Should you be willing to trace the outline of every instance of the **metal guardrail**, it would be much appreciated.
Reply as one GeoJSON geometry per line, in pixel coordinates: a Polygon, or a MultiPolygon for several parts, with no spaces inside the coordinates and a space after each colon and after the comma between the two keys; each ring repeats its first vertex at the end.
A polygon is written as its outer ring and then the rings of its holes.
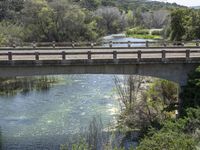
{"type": "MultiPolygon", "coordinates": [[[[139,44],[143,46],[142,47],[179,47],[189,46],[200,47],[200,41],[175,41],[171,42],[167,41],[147,41],[149,40],[142,42],[136,42],[138,41],[132,42],[133,41],[123,42],[110,41],[104,42],[54,42],[56,41],[50,42],[39,42],[25,43],[27,42],[19,43],[12,43],[4,46],[7,47],[11,47],[15,48],[20,47],[30,47],[34,48],[41,47],[50,47],[54,48],[59,47],[72,47],[70,48],[83,47],[92,48],[105,46],[106,45],[111,48],[115,46],[117,44],[125,44],[127,48],[128,47],[134,47],[134,44],[137,45],[139,44]]],[[[1,46],[0,48],[2,48],[1,46]]]]}
{"type": "MultiPolygon", "coordinates": [[[[195,54],[199,53],[200,55],[200,50],[191,50],[187,49],[189,50],[180,50],[176,51],[166,50],[155,51],[151,51],[143,50],[145,51],[140,50],[136,51],[110,51],[105,52],[101,51],[100,52],[90,51],[69,52],[65,51],[59,52],[37,52],[39,51],[33,52],[2,52],[1,51],[0,56],[5,56],[8,58],[5,60],[10,61],[12,61],[15,56],[33,56],[33,59],[37,61],[38,60],[40,60],[40,56],[46,56],[47,58],[51,56],[61,56],[59,57],[63,60],[70,60],[70,57],[66,59],[66,56],[70,56],[74,55],[79,56],[86,56],[86,59],[90,60],[93,59],[93,56],[100,55],[109,55],[110,57],[110,59],[114,59],[114,60],[118,59],[119,54],[120,55],[127,54],[134,54],[137,56],[135,57],[139,62],[143,58],[143,54],[159,54],[159,57],[162,61],[166,61],[168,58],[167,59],[167,54],[173,54],[174,58],[182,58],[184,57],[180,57],[179,54],[183,54],[186,60],[191,60],[193,57],[190,56],[193,54],[197,55],[195,54]]],[[[158,57],[151,57],[151,59],[158,58],[158,57]]],[[[26,60],[25,57],[23,60],[26,60]]],[[[52,59],[55,60],[55,59],[56,58],[52,59]]],[[[194,57],[197,58],[199,57],[194,57]]],[[[122,59],[121,57],[120,59],[122,59]]],[[[1,58],[0,60],[1,62],[1,58]]],[[[21,60],[23,59],[19,59],[21,60]]]]}

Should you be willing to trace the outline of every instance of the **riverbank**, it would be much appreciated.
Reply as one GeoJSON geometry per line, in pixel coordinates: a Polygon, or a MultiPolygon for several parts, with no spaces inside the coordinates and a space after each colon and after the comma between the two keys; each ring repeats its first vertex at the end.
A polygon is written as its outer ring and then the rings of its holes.
{"type": "Polygon", "coordinates": [[[129,37],[144,39],[149,39],[158,40],[162,39],[162,30],[164,29],[145,29],[138,27],[134,28],[128,29],[125,31],[126,36],[129,37]]]}

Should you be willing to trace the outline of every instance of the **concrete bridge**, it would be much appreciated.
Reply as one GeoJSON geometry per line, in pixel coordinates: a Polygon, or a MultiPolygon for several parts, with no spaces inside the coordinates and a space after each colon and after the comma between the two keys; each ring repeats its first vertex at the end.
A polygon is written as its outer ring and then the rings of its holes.
{"type": "Polygon", "coordinates": [[[94,47],[92,44],[91,47],[55,47],[55,45],[52,47],[5,47],[0,48],[0,77],[30,76],[37,75],[46,75],[69,74],[129,74],[156,77],[173,81],[178,83],[182,86],[186,84],[187,79],[187,75],[198,66],[200,65],[200,49],[198,46],[176,47],[165,47],[167,46],[159,47],[150,47],[145,45],[145,47],[115,47],[111,46],[107,47],[94,47]]]}

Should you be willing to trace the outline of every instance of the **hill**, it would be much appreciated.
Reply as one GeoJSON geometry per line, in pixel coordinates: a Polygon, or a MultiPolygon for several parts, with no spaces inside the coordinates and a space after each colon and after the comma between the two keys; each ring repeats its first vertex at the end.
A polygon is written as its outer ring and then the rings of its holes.
{"type": "Polygon", "coordinates": [[[102,0],[101,4],[105,6],[115,6],[120,8],[124,10],[135,10],[139,8],[141,8],[143,12],[144,11],[154,10],[165,9],[171,9],[179,7],[183,7],[185,6],[181,6],[175,3],[168,3],[155,1],[147,0],[102,0]]]}

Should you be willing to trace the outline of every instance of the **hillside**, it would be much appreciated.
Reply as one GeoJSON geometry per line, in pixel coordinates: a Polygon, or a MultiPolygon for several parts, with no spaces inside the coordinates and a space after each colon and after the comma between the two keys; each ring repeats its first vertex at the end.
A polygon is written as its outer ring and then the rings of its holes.
{"type": "Polygon", "coordinates": [[[200,9],[200,6],[193,6],[195,7],[190,7],[196,9],[200,9]]]}
{"type": "Polygon", "coordinates": [[[155,1],[147,0],[102,0],[102,3],[101,4],[105,6],[105,5],[108,6],[115,6],[125,10],[135,10],[139,8],[143,9],[141,10],[144,11],[155,10],[164,9],[162,8],[166,9],[170,9],[180,7],[184,7],[179,5],[178,5],[175,3],[168,3],[155,1]]]}

